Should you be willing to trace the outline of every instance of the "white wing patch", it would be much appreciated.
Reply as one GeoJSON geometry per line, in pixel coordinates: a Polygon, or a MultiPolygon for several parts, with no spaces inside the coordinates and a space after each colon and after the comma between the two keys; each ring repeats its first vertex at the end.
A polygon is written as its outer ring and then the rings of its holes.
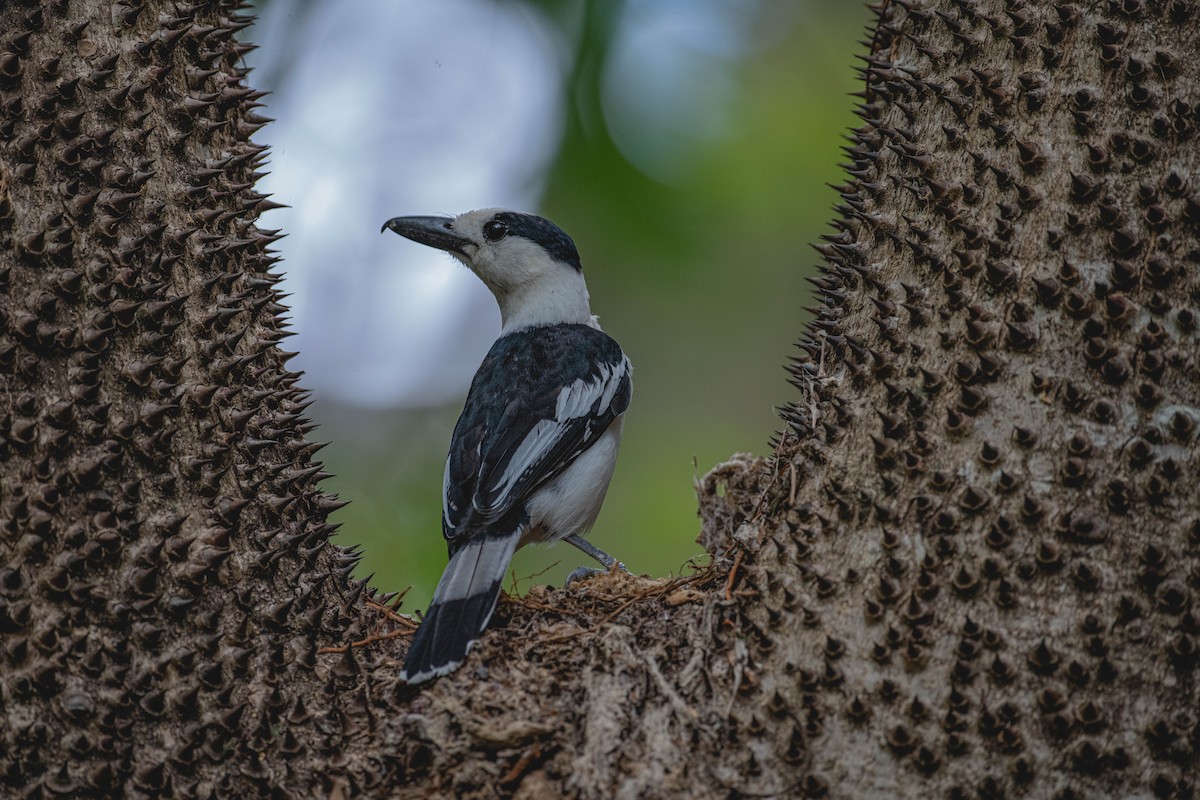
{"type": "MultiPolygon", "coordinates": [[[[557,466],[540,463],[567,432],[571,421],[592,415],[593,409],[601,415],[607,412],[629,371],[629,360],[624,357],[619,365],[601,364],[598,375],[589,380],[580,379],[561,389],[556,401],[554,419],[544,419],[537,422],[518,446],[506,465],[504,472],[495,485],[495,498],[491,505],[493,509],[506,507],[511,493],[522,477],[535,468],[546,474],[552,474],[557,466]]],[[[479,509],[486,512],[492,509],[479,509]]]]}
{"type": "Polygon", "coordinates": [[[600,365],[600,376],[592,380],[579,379],[569,386],[562,389],[557,399],[555,417],[557,421],[561,422],[580,417],[588,413],[598,397],[600,397],[611,374],[611,369],[606,365],[600,365]]]}
{"type": "Polygon", "coordinates": [[[564,432],[563,426],[553,420],[540,420],[521,442],[506,466],[504,473],[496,485],[496,499],[492,507],[499,508],[505,505],[506,498],[522,475],[546,452],[551,449],[564,432]]]}
{"type": "Polygon", "coordinates": [[[563,422],[590,414],[597,400],[601,401],[596,411],[602,413],[608,408],[620,386],[622,378],[628,371],[628,359],[624,358],[621,364],[614,366],[602,364],[599,369],[600,374],[591,380],[579,379],[569,386],[562,389],[557,400],[555,417],[557,421],[563,422]]]}
{"type": "Polygon", "coordinates": [[[631,366],[627,357],[623,357],[621,363],[616,369],[614,379],[607,381],[600,403],[600,409],[603,410],[610,407],[615,395],[621,384],[623,378],[629,374],[631,370],[631,366]]]}

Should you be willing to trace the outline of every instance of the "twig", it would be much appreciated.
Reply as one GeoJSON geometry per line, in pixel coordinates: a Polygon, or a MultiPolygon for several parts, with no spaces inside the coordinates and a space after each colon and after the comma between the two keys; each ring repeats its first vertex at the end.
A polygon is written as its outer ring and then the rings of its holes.
{"type": "Polygon", "coordinates": [[[508,772],[504,776],[500,778],[500,785],[505,786],[515,783],[518,779],[522,777],[533,761],[542,755],[542,746],[536,745],[525,751],[508,772]]]}
{"type": "Polygon", "coordinates": [[[398,611],[399,608],[402,602],[412,587],[411,585],[399,592],[398,592],[394,598],[390,601],[388,603],[389,608],[393,611],[398,611]]]}
{"type": "Polygon", "coordinates": [[[371,635],[361,640],[352,643],[348,645],[336,646],[329,646],[318,648],[317,654],[344,654],[352,648],[356,648],[363,647],[376,642],[404,636],[412,635],[413,631],[409,630],[397,630],[379,634],[371,635]]]}
{"type": "Polygon", "coordinates": [[[516,595],[508,595],[505,600],[511,604],[527,609],[544,611],[556,613],[564,613],[563,609],[552,605],[541,603],[531,600],[527,597],[516,595]]]}
{"type": "Polygon", "coordinates": [[[418,625],[411,618],[399,614],[392,608],[371,598],[364,599],[364,606],[383,613],[386,618],[391,621],[400,623],[415,629],[418,625]]]}
{"type": "Polygon", "coordinates": [[[511,573],[511,592],[515,594],[519,593],[518,583],[522,580],[526,580],[530,581],[542,575],[558,566],[562,561],[555,561],[550,564],[539,571],[526,576],[520,577],[517,576],[514,569],[511,573]]]}
{"type": "Polygon", "coordinates": [[[745,549],[739,548],[735,556],[734,562],[728,574],[724,590],[724,596],[727,601],[732,600],[732,590],[735,580],[737,571],[741,564],[745,549]]]}
{"type": "Polygon", "coordinates": [[[635,603],[648,597],[650,595],[635,595],[628,600],[612,612],[604,617],[596,626],[601,627],[612,621],[615,617],[635,603]]]}

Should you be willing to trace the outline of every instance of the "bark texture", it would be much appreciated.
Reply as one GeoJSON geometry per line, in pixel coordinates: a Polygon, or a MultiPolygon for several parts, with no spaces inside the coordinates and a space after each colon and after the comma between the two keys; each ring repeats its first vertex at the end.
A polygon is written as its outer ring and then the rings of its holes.
{"type": "Polygon", "coordinates": [[[712,471],[699,488],[709,568],[673,582],[613,576],[502,602],[496,623],[458,674],[416,690],[396,683],[404,637],[346,648],[367,633],[405,631],[405,623],[367,606],[345,572],[353,557],[327,544],[330,498],[321,494],[294,374],[285,371],[266,233],[254,228],[254,94],[242,85],[233,33],[246,22],[229,7],[122,5],[99,19],[62,2],[0,10],[1,455],[0,572],[0,788],[35,798],[89,791],[125,796],[792,797],[1193,797],[1197,789],[1200,487],[1196,487],[1200,212],[1196,143],[1200,10],[1183,0],[1027,4],[1016,0],[908,0],[879,7],[836,233],[822,247],[821,307],[792,370],[799,391],[771,459],[738,458],[712,471]]]}
{"type": "Polygon", "coordinates": [[[313,671],[318,642],[352,634],[356,622],[338,611],[353,593],[345,578],[345,554],[327,544],[333,499],[315,490],[320,471],[302,414],[306,401],[276,344],[284,335],[268,246],[278,237],[253,225],[268,199],[252,190],[264,149],[248,137],[266,121],[255,114],[257,94],[244,85],[236,32],[250,23],[232,4],[9,2],[0,8],[0,535],[0,796],[206,796],[289,784],[285,754],[302,751],[328,722],[323,715],[292,727],[283,719],[305,720],[307,697],[287,675],[313,671]]]}

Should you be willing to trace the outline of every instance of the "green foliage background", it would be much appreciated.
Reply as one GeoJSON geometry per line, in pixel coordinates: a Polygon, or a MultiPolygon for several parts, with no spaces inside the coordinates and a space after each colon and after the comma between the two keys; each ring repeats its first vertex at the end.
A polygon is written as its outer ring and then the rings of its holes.
{"type": "MultiPolygon", "coordinates": [[[[739,66],[734,128],[727,137],[691,151],[688,171],[674,186],[656,183],[627,162],[606,135],[599,104],[599,77],[616,4],[591,3],[569,90],[566,134],[540,212],[557,222],[577,240],[596,311],[635,364],[635,390],[616,476],[591,540],[638,572],[661,576],[680,571],[689,559],[700,556],[694,478],[737,451],[766,452],[771,435],[781,426],[773,408],[792,396],[782,368],[807,318],[801,308],[811,302],[805,279],[817,261],[807,248],[822,234],[837,195],[826,184],[839,182],[842,138],[853,124],[854,62],[868,14],[861,5],[831,0],[807,3],[800,22],[787,38],[739,66]]],[[[385,413],[337,407],[317,397],[311,416],[322,426],[312,436],[333,442],[321,453],[334,476],[325,486],[352,503],[335,514],[341,543],[363,547],[360,575],[374,574],[372,585],[386,591],[410,588],[403,609],[424,609],[447,558],[440,532],[440,485],[447,444],[460,407],[385,413]]],[[[587,557],[565,546],[528,548],[518,553],[512,569],[522,591],[535,582],[558,583],[587,557]]],[[[541,4],[553,17],[554,3],[541,4]]]]}

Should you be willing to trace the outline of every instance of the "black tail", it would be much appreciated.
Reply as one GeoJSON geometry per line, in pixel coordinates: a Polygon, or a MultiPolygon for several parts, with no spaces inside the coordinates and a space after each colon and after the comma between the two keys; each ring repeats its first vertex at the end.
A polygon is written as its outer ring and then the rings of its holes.
{"type": "Polygon", "coordinates": [[[483,536],[461,547],[451,558],[440,580],[429,608],[410,645],[401,675],[405,682],[415,684],[452,672],[463,663],[471,646],[487,626],[499,596],[503,580],[519,539],[519,532],[506,537],[483,536]]]}

